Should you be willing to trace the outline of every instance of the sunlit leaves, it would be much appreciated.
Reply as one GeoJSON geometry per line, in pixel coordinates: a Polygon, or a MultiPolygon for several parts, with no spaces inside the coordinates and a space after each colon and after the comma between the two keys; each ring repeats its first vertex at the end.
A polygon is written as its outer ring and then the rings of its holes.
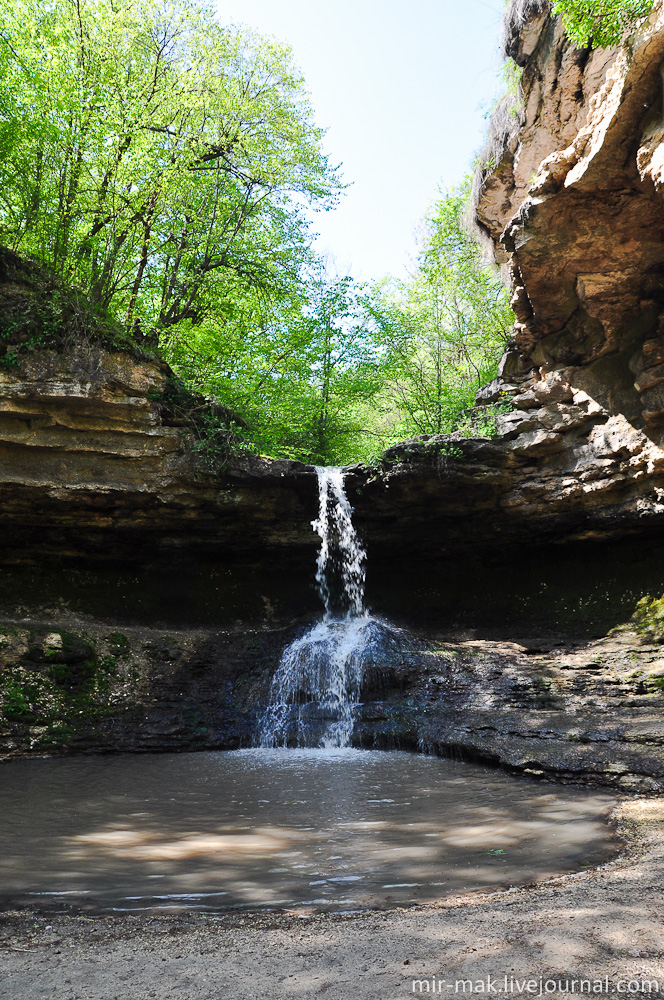
{"type": "MultiPolygon", "coordinates": [[[[472,405],[478,388],[495,377],[499,358],[512,327],[513,317],[506,292],[495,269],[483,259],[476,241],[463,228],[461,221],[468,197],[467,182],[461,189],[447,194],[434,207],[427,218],[416,272],[411,280],[378,288],[370,305],[377,332],[385,347],[384,367],[391,406],[392,436],[447,432],[451,429],[460,410],[472,405]]],[[[384,416],[383,424],[389,431],[390,425],[384,416]]]]}
{"type": "Polygon", "coordinates": [[[567,34],[580,47],[585,47],[591,44],[595,47],[608,47],[619,43],[625,31],[641,18],[648,16],[654,7],[654,0],[554,0],[553,7],[557,14],[562,15],[567,34]]]}
{"type": "Polygon", "coordinates": [[[206,323],[183,331],[169,342],[167,357],[181,374],[248,420],[255,445],[263,452],[325,464],[342,463],[367,455],[367,423],[363,409],[383,386],[380,350],[367,324],[361,290],[347,277],[327,276],[323,267],[312,264],[307,270],[306,285],[293,286],[280,302],[246,294],[233,303],[228,300],[223,325],[206,323]]]}
{"type": "Polygon", "coordinates": [[[220,25],[209,10],[195,3],[149,0],[11,0],[0,21],[0,241],[42,260],[139,331],[164,331],[224,312],[223,295],[239,296],[250,286],[274,295],[298,273],[307,257],[308,233],[301,204],[306,200],[324,207],[333,204],[341,185],[321,150],[322,133],[315,125],[306,92],[288,49],[245,31],[220,25]]]}

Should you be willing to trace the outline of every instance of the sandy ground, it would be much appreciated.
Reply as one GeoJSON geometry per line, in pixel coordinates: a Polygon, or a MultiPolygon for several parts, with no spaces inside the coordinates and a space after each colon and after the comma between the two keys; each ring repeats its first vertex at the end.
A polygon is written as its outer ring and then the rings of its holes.
{"type": "Polygon", "coordinates": [[[572,980],[589,979],[582,992],[634,995],[664,991],[664,798],[627,801],[620,806],[616,817],[628,847],[618,859],[597,870],[491,895],[471,895],[416,909],[348,915],[284,916],[271,915],[159,917],[46,917],[42,914],[8,913],[0,917],[0,999],[5,1000],[232,1000],[324,997],[328,1000],[393,1000],[430,993],[433,976],[436,995],[470,995],[470,985],[458,986],[456,980],[472,980],[472,994],[539,995],[539,977],[563,982],[547,988],[558,995],[581,995],[581,984],[572,987],[572,980]],[[538,981],[529,990],[523,979],[538,981]],[[428,988],[413,981],[428,979],[428,988]]]}

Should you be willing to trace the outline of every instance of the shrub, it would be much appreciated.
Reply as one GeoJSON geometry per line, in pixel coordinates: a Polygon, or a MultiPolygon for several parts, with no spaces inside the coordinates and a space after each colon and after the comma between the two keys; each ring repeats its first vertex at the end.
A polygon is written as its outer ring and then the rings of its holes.
{"type": "Polygon", "coordinates": [[[552,7],[556,13],[562,16],[567,34],[573,42],[582,48],[591,45],[595,47],[608,47],[619,44],[626,29],[633,27],[638,20],[649,15],[654,5],[654,0],[555,0],[552,7]]]}

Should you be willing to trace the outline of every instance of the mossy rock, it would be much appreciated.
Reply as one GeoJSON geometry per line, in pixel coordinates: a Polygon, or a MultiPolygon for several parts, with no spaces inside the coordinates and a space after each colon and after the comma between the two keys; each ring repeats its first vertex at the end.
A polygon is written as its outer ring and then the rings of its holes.
{"type": "Polygon", "coordinates": [[[37,261],[21,257],[4,247],[0,247],[0,282],[3,287],[3,308],[0,317],[0,369],[10,370],[19,366],[21,356],[27,353],[48,348],[62,351],[75,344],[96,344],[107,349],[128,352],[137,357],[145,358],[149,357],[132,338],[129,332],[103,309],[92,303],[82,291],[70,287],[37,261]]]}
{"type": "Polygon", "coordinates": [[[656,643],[664,643],[664,596],[657,598],[646,596],[639,601],[633,616],[632,621],[637,631],[645,637],[656,643]]]}
{"type": "Polygon", "coordinates": [[[123,633],[117,632],[113,632],[106,637],[106,641],[111,655],[116,659],[123,659],[128,657],[130,653],[130,641],[123,633]]]}
{"type": "Polygon", "coordinates": [[[17,666],[0,672],[0,712],[7,721],[31,724],[39,720],[48,720],[59,715],[64,706],[63,695],[56,683],[51,677],[24,666],[17,666]]]}

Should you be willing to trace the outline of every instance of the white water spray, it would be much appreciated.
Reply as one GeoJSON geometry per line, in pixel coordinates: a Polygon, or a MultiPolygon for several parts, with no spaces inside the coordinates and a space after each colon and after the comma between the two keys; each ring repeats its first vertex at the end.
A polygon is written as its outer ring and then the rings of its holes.
{"type": "Polygon", "coordinates": [[[316,467],[319,489],[319,516],[311,525],[321,538],[321,545],[317,561],[316,583],[325,609],[325,621],[332,620],[334,599],[331,592],[334,563],[338,562],[343,592],[342,597],[347,619],[356,618],[364,614],[364,597],[366,552],[361,545],[352,523],[352,510],[344,489],[343,469],[335,467],[316,467]]]}
{"type": "Polygon", "coordinates": [[[343,469],[334,467],[317,467],[319,491],[319,516],[311,525],[321,538],[316,574],[317,587],[324,606],[324,619],[286,648],[271,684],[270,701],[260,724],[259,741],[263,747],[298,746],[344,747],[349,745],[361,692],[362,680],[367,657],[371,657],[377,634],[376,624],[364,610],[365,561],[366,555],[352,523],[352,509],[345,492],[343,469]]]}

